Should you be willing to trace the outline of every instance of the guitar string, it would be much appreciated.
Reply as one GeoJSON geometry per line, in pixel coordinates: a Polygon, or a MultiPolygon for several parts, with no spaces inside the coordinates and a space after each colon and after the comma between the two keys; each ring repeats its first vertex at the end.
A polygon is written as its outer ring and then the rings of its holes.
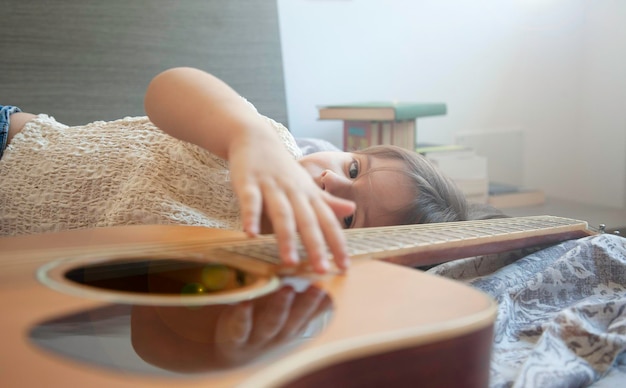
{"type": "MultiPolygon", "coordinates": [[[[532,216],[523,217],[430,224],[409,225],[374,228],[353,229],[345,231],[347,240],[349,254],[353,256],[374,252],[408,249],[430,244],[488,238],[516,233],[527,233],[566,227],[578,226],[582,229],[586,229],[586,223],[582,221],[552,216],[532,216]]],[[[152,254],[183,253],[199,253],[206,250],[219,249],[260,259],[273,264],[279,264],[277,246],[273,235],[267,235],[249,239],[244,239],[233,242],[181,241],[161,243],[131,244],[131,247],[112,247],[102,248],[103,252],[99,255],[116,256],[122,254],[130,256],[141,254],[145,256],[152,254]]],[[[86,247],[60,249],[54,253],[57,257],[64,254],[68,256],[86,251],[86,247]]],[[[0,265],[26,263],[19,256],[12,260],[1,260],[0,265]]],[[[306,252],[298,241],[299,255],[306,259],[306,252]]],[[[39,262],[45,258],[36,258],[32,261],[39,262]]],[[[96,245],[90,250],[99,250],[96,245]]]]}
{"type": "MultiPolygon", "coordinates": [[[[382,251],[378,247],[390,250],[390,248],[405,249],[430,244],[467,241],[473,238],[487,238],[523,232],[528,232],[549,229],[554,229],[560,226],[572,226],[572,220],[562,220],[558,222],[554,219],[549,220],[554,222],[546,223],[546,219],[510,222],[511,218],[505,223],[494,228],[494,221],[484,223],[488,225],[477,227],[475,222],[472,227],[468,228],[467,224],[457,223],[440,224],[435,228],[400,227],[393,230],[386,228],[381,231],[384,236],[372,238],[371,234],[364,228],[349,236],[348,244],[352,255],[369,253],[382,251]],[[359,246],[351,246],[351,242],[356,240],[359,246]],[[359,233],[361,238],[355,238],[359,233]]],[[[241,245],[241,253],[245,253],[245,245],[241,245]]],[[[573,225],[579,225],[580,221],[576,221],[573,225]]]]}
{"type": "MultiPolygon", "coordinates": [[[[382,244],[374,248],[389,248],[394,246],[408,248],[425,244],[453,241],[466,240],[476,236],[487,238],[495,235],[544,229],[552,229],[556,225],[569,225],[581,223],[581,221],[545,216],[536,216],[534,217],[514,218],[495,220],[479,220],[486,222],[473,221],[469,224],[465,222],[438,224],[431,224],[391,227],[348,230],[346,234],[348,238],[348,248],[352,255],[369,251],[363,245],[368,245],[376,233],[382,235],[382,244]],[[451,229],[463,229],[458,233],[452,233],[451,229]],[[442,236],[449,236],[449,238],[442,238],[442,236]],[[358,247],[353,246],[355,241],[358,247]],[[494,224],[499,228],[493,228],[494,224]]],[[[188,250],[195,251],[199,248],[209,249],[216,244],[203,241],[174,242],[166,243],[167,247],[162,244],[151,244],[135,245],[134,249],[122,248],[115,250],[110,248],[106,250],[109,255],[118,252],[131,254],[150,251],[150,248],[175,252],[188,250]]],[[[262,236],[252,240],[243,240],[232,243],[216,243],[222,248],[227,247],[242,254],[248,251],[252,252],[260,246],[269,251],[269,256],[273,256],[271,262],[278,262],[275,258],[277,252],[272,250],[276,244],[272,236],[262,236]]],[[[307,256],[303,250],[301,256],[307,256]]],[[[75,248],[80,251],[85,248],[75,248]]]]}

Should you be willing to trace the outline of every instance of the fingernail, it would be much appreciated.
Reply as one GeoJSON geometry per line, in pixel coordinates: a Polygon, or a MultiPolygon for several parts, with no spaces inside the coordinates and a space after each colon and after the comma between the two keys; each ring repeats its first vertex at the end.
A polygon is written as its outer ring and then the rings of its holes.
{"type": "Polygon", "coordinates": [[[298,263],[299,259],[299,258],[296,251],[295,250],[291,250],[288,254],[286,259],[290,265],[295,265],[298,263]]]}
{"type": "Polygon", "coordinates": [[[329,269],[330,268],[328,260],[324,259],[318,263],[318,272],[322,273],[326,273],[329,269]]]}
{"type": "Polygon", "coordinates": [[[253,224],[248,224],[244,229],[245,232],[249,235],[254,236],[258,234],[259,233],[258,226],[259,225],[253,224]]]}

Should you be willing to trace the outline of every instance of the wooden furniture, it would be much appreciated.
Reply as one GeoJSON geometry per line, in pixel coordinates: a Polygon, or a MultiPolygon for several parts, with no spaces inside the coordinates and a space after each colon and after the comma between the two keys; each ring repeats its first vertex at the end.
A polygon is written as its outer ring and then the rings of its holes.
{"type": "Polygon", "coordinates": [[[386,102],[368,102],[348,104],[318,106],[320,120],[343,120],[343,151],[352,151],[362,149],[370,146],[384,144],[394,145],[414,151],[416,150],[417,143],[416,120],[421,117],[443,115],[447,113],[447,105],[442,103],[427,103],[390,101],[386,102]]]}

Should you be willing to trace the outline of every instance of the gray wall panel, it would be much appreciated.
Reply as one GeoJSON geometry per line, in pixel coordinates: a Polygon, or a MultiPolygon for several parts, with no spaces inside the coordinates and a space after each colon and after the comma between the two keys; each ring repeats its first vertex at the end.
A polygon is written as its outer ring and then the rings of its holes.
{"type": "Polygon", "coordinates": [[[287,125],[287,118],[277,8],[276,1],[257,0],[89,0],[52,1],[2,0],[2,22],[0,26],[0,104],[17,105],[32,113],[49,113],[66,124],[80,124],[96,120],[110,120],[129,115],[143,115],[143,94],[150,79],[160,71],[174,66],[194,66],[211,72],[227,82],[257,106],[261,112],[287,125]]]}

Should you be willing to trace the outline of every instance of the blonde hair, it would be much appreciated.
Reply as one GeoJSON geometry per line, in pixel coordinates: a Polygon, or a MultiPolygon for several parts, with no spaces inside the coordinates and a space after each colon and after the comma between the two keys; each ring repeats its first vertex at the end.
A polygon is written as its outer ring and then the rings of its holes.
{"type": "Polygon", "coordinates": [[[398,225],[459,221],[468,220],[468,206],[464,195],[451,179],[442,173],[422,155],[396,146],[386,145],[380,145],[353,152],[357,154],[367,155],[384,159],[401,160],[407,168],[399,171],[407,176],[414,185],[415,191],[415,199],[398,211],[398,225]]]}

